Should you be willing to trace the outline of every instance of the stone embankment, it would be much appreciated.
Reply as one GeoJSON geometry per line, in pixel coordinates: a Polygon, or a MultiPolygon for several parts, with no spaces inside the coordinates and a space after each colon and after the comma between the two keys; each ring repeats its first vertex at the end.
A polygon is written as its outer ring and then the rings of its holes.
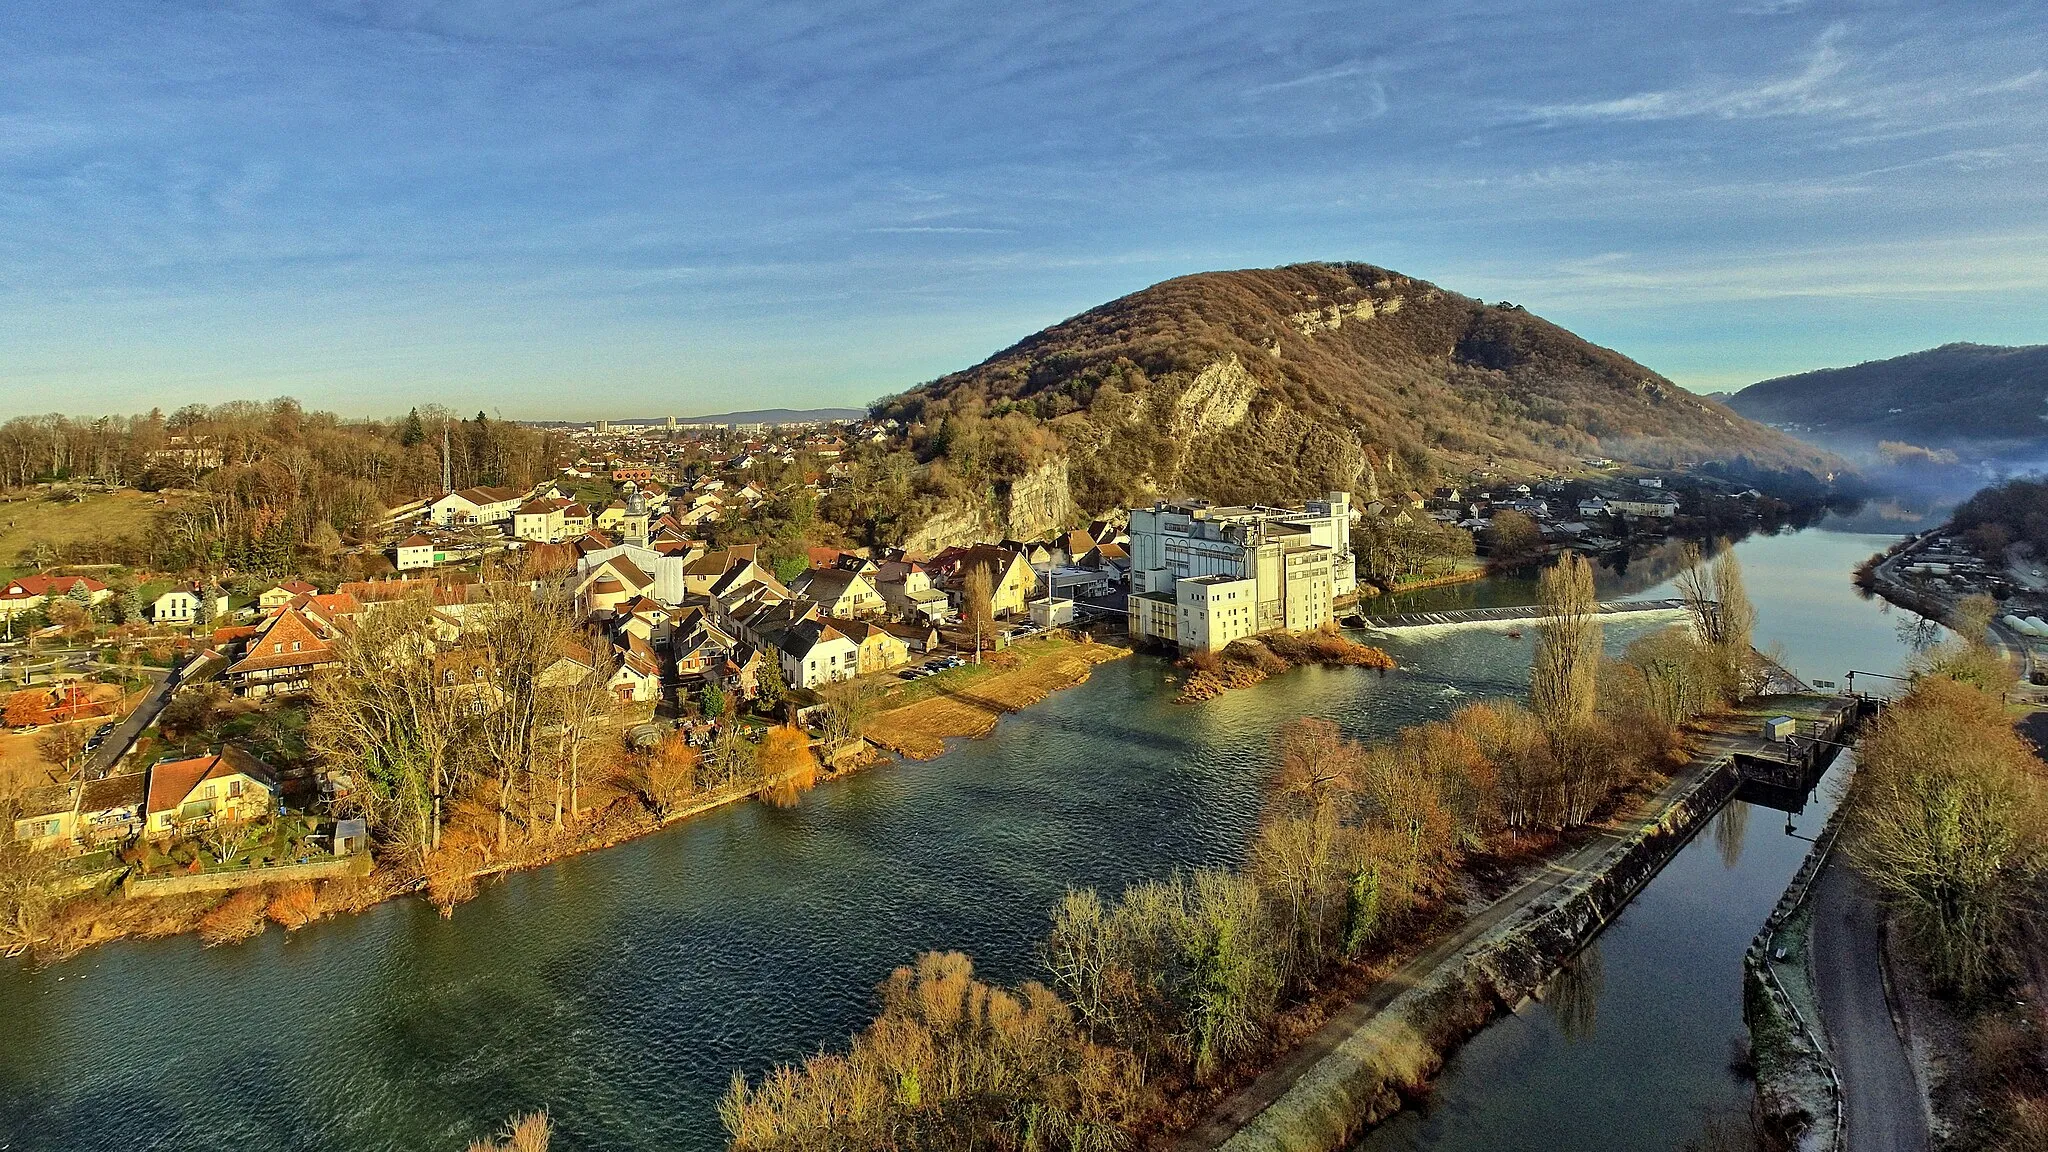
{"type": "Polygon", "coordinates": [[[1614,831],[1547,871],[1571,866],[1571,874],[1556,881],[1535,880],[1501,902],[1511,907],[1493,923],[1467,927],[1476,934],[1441,958],[1425,953],[1424,970],[1392,980],[1405,986],[1360,1022],[1343,1022],[1349,1031],[1277,1095],[1220,1141],[1193,1138],[1194,1146],[1219,1146],[1227,1152],[1332,1152],[1424,1091],[1449,1052],[1496,1016],[1534,995],[1546,980],[1604,926],[1734,794],[1741,777],[1732,757],[1724,755],[1692,771],[1659,796],[1644,822],[1614,831]]]}
{"type": "Polygon", "coordinates": [[[1814,1022],[1816,1001],[1807,955],[1811,891],[1836,842],[1844,809],[1837,808],[1744,956],[1744,1013],[1757,1072],[1756,1089],[1765,1127],[1778,1144],[1808,1152],[1832,1152],[1841,1145],[1843,1095],[1840,1079],[1814,1022]]]}

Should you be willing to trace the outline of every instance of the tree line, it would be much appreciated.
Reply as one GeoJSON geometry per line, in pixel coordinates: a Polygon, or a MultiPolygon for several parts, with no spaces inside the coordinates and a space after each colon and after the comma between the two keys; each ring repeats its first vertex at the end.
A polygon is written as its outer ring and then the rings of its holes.
{"type": "Polygon", "coordinates": [[[291,571],[302,554],[331,559],[347,539],[359,539],[385,509],[439,493],[444,450],[454,486],[493,485],[527,487],[551,476],[567,449],[559,435],[487,418],[482,412],[467,420],[439,407],[418,408],[395,420],[345,421],[330,413],[305,411],[294,399],[184,407],[174,412],[84,420],[55,415],[16,418],[0,425],[0,487],[48,481],[89,481],[154,490],[173,489],[195,493],[165,509],[149,533],[119,538],[97,537],[46,550],[42,563],[113,563],[166,571],[218,572],[226,568],[277,575],[291,571]]]}

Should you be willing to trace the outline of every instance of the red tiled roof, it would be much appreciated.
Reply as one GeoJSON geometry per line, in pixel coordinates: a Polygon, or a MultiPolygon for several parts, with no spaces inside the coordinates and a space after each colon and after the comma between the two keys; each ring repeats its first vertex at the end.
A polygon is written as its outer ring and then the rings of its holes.
{"type": "Polygon", "coordinates": [[[237,748],[228,745],[218,753],[181,760],[159,762],[149,770],[147,810],[150,814],[174,810],[203,782],[240,773],[274,788],[275,775],[265,764],[237,748]]]}

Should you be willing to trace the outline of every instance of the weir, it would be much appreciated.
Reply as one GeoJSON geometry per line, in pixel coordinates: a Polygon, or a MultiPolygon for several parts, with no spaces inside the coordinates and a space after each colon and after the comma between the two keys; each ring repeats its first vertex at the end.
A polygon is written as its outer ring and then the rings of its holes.
{"type": "MultiPolygon", "coordinates": [[[[1392,631],[1413,628],[1531,622],[1541,619],[1546,613],[1539,605],[1514,606],[1378,615],[1357,614],[1344,619],[1345,624],[1378,631],[1392,631]]],[[[1607,616],[1686,611],[1686,603],[1680,599],[1602,601],[1597,606],[1598,613],[1607,616]]]]}

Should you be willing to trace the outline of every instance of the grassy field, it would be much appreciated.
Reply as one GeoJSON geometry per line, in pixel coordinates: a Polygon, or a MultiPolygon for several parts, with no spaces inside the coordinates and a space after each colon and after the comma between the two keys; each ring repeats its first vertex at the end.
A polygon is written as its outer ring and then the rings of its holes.
{"type": "Polygon", "coordinates": [[[862,731],[872,742],[913,759],[930,759],[942,753],[946,738],[986,736],[1003,714],[1016,711],[1087,679],[1094,664],[1129,655],[1130,649],[1108,644],[1077,644],[1062,638],[1049,637],[1016,645],[1001,655],[1011,667],[970,666],[903,685],[901,692],[883,700],[884,709],[862,731]]]}
{"type": "Polygon", "coordinates": [[[143,534],[149,530],[156,515],[166,507],[165,496],[131,490],[87,495],[77,502],[47,500],[45,491],[33,489],[0,494],[0,578],[8,578],[33,571],[24,553],[38,540],[61,546],[81,540],[143,534]]]}

